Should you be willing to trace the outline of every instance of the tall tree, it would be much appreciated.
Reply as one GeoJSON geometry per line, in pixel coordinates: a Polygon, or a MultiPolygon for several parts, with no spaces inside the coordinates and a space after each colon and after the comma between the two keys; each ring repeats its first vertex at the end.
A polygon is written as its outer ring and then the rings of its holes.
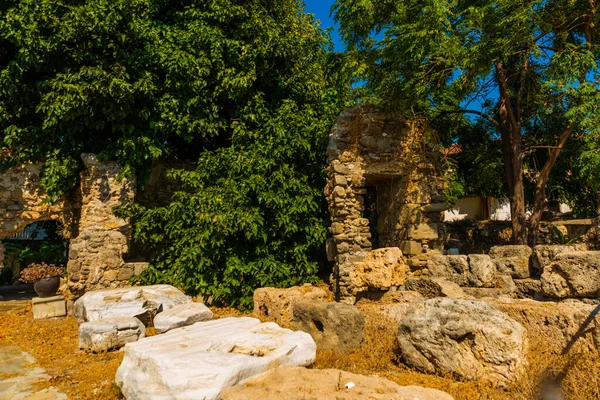
{"type": "Polygon", "coordinates": [[[600,115],[596,110],[600,102],[598,62],[600,53],[595,37],[599,18],[595,0],[337,0],[334,9],[346,41],[362,62],[370,88],[392,109],[426,113],[431,119],[454,113],[457,121],[466,117],[482,119],[494,129],[496,137],[501,138],[504,170],[512,216],[513,242],[522,244],[527,242],[526,206],[524,184],[524,163],[527,156],[543,147],[547,153],[543,166],[535,175],[536,190],[529,223],[529,244],[535,244],[541,215],[545,205],[548,180],[561,151],[572,136],[599,135],[600,115]],[[525,148],[523,139],[529,136],[538,138],[529,142],[545,142],[525,148]]]}
{"type": "Polygon", "coordinates": [[[301,0],[86,0],[5,0],[0,7],[0,167],[27,161],[44,161],[44,184],[57,197],[74,186],[78,168],[77,159],[80,152],[95,152],[122,163],[132,172],[143,172],[154,158],[169,156],[198,162],[196,171],[175,170],[170,175],[184,186],[165,207],[146,208],[134,204],[120,212],[134,222],[134,237],[150,257],[151,265],[142,279],[147,283],[166,281],[221,302],[249,305],[255,286],[286,286],[314,280],[322,257],[326,233],[326,209],[323,198],[325,150],[331,123],[343,107],[349,86],[343,58],[333,53],[330,38],[305,11],[301,0]]]}

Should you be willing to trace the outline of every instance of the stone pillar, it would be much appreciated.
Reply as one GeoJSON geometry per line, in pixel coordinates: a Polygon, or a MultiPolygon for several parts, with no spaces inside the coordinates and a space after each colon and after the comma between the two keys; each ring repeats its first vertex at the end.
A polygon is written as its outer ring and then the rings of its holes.
{"type": "Polygon", "coordinates": [[[77,297],[87,291],[96,289],[126,286],[135,271],[124,262],[124,255],[128,252],[131,228],[128,222],[114,215],[114,208],[125,201],[134,199],[135,193],[135,180],[131,177],[120,177],[123,168],[115,162],[100,162],[94,154],[83,154],[81,157],[86,168],[81,174],[80,184],[81,208],[77,235],[70,240],[68,265],[69,289],[72,296],[77,297]]]}

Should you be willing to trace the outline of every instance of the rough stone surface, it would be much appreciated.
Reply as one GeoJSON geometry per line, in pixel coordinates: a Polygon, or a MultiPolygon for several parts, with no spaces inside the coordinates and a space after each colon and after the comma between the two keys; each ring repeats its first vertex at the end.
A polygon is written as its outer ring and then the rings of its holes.
{"type": "Polygon", "coordinates": [[[340,353],[349,353],[358,348],[363,340],[364,317],[356,307],[347,304],[339,303],[328,303],[316,301],[303,301],[293,304],[293,313],[292,328],[307,332],[312,336],[320,350],[327,351],[332,351],[340,353]]]}
{"type": "Polygon", "coordinates": [[[205,321],[213,319],[213,313],[203,303],[186,303],[174,307],[166,311],[159,313],[154,319],[153,323],[157,333],[163,333],[179,327],[191,325],[197,322],[205,321]]]}
{"type": "Polygon", "coordinates": [[[399,325],[399,342],[405,363],[413,368],[430,373],[452,373],[469,380],[484,379],[499,385],[504,385],[520,376],[524,368],[527,349],[526,330],[517,322],[488,304],[480,301],[440,298],[413,303],[399,325]]]}
{"type": "Polygon", "coordinates": [[[477,287],[494,287],[496,282],[497,272],[495,264],[493,263],[488,255],[470,254],[468,257],[469,267],[468,284],[477,287]]]}
{"type": "Polygon", "coordinates": [[[284,329],[273,323],[261,323],[258,319],[243,317],[245,318],[227,318],[197,323],[193,325],[175,329],[164,334],[146,338],[125,346],[124,358],[117,372],[115,380],[127,400],[153,399],[158,400],[176,399],[181,400],[216,400],[223,389],[235,385],[279,367],[286,366],[306,366],[312,364],[316,357],[316,345],[310,335],[304,332],[294,332],[284,329]]]}
{"type": "Polygon", "coordinates": [[[515,290],[517,297],[522,298],[533,298],[537,296],[541,293],[541,279],[534,279],[530,278],[528,279],[517,279],[513,280],[515,286],[515,290]]]}
{"type": "Polygon", "coordinates": [[[503,274],[508,274],[517,279],[523,279],[531,277],[530,264],[530,259],[532,254],[532,250],[529,246],[521,245],[512,245],[510,246],[496,246],[491,248],[489,254],[499,272],[503,274]]]}
{"type": "Polygon", "coordinates": [[[488,299],[487,301],[495,308],[508,315],[526,328],[532,349],[543,347],[543,351],[558,354],[568,353],[575,346],[583,346],[586,350],[597,351],[597,346],[600,341],[600,318],[598,305],[586,304],[578,300],[571,299],[559,302],[545,302],[528,299],[488,299]]]}
{"type": "Polygon", "coordinates": [[[335,369],[318,370],[294,367],[281,367],[270,373],[237,386],[224,390],[221,395],[221,400],[282,400],[378,400],[453,400],[452,396],[442,391],[415,386],[401,386],[385,378],[353,374],[348,372],[335,369]],[[350,382],[355,383],[354,387],[348,389],[344,386],[350,382]]]}
{"type": "Polygon", "coordinates": [[[78,337],[80,349],[91,352],[101,352],[120,348],[131,342],[134,342],[141,338],[145,337],[145,326],[139,319],[131,317],[111,317],[105,319],[83,323],[79,326],[78,337]]]}
{"type": "Polygon", "coordinates": [[[463,299],[470,298],[458,285],[442,278],[411,278],[406,280],[405,284],[405,288],[411,291],[415,291],[419,293],[424,297],[428,298],[443,297],[449,297],[459,299],[463,299]]]}
{"type": "Polygon", "coordinates": [[[331,279],[336,299],[353,305],[356,295],[366,287],[361,279],[358,286],[352,283],[355,275],[351,273],[354,263],[361,262],[373,249],[371,226],[376,226],[378,247],[401,247],[405,254],[415,255],[425,244],[431,249],[441,246],[439,232],[443,231],[441,206],[428,207],[437,199],[443,198],[444,181],[438,171],[439,154],[425,144],[429,137],[429,128],[421,124],[411,123],[394,116],[384,114],[374,107],[358,106],[341,113],[333,126],[327,151],[329,166],[327,170],[327,183],[324,192],[328,202],[331,219],[330,231],[334,241],[335,251],[335,264],[331,279]],[[370,199],[374,201],[377,212],[377,221],[368,221],[364,203],[370,199]]]}
{"type": "Polygon", "coordinates": [[[64,296],[60,295],[56,295],[48,298],[42,298],[36,297],[32,299],[32,310],[34,319],[44,319],[49,318],[66,316],[66,307],[65,300],[64,296]]]}
{"type": "Polygon", "coordinates": [[[534,247],[532,261],[532,266],[538,275],[543,273],[544,269],[553,262],[558,254],[576,252],[586,251],[588,247],[584,244],[577,244],[573,245],[539,245],[534,247]]]}
{"type": "Polygon", "coordinates": [[[88,292],[76,301],[73,308],[74,315],[80,323],[105,319],[111,317],[135,317],[139,319],[146,325],[160,312],[168,310],[176,306],[193,302],[190,298],[171,285],[154,285],[129,288],[110,289],[88,292]]]}
{"type": "Polygon", "coordinates": [[[387,289],[393,286],[398,286],[403,284],[407,276],[407,267],[404,261],[403,255],[400,249],[396,247],[373,250],[366,255],[363,261],[357,262],[353,264],[350,270],[350,282],[357,290],[380,289],[387,289]]]}
{"type": "Polygon", "coordinates": [[[255,290],[253,299],[254,301],[254,315],[260,319],[274,322],[283,327],[290,327],[291,325],[293,304],[299,301],[310,300],[325,301],[328,297],[328,293],[322,289],[308,284],[301,286],[284,289],[274,288],[259,288],[255,290]]]}
{"type": "Polygon", "coordinates": [[[598,298],[600,295],[600,251],[593,251],[589,252],[570,252],[557,254],[554,261],[545,267],[544,271],[541,277],[541,290],[542,294],[549,297],[558,298],[576,297],[583,298],[598,298]]]}
{"type": "Polygon", "coordinates": [[[432,277],[442,278],[455,283],[460,286],[468,286],[469,265],[467,256],[463,255],[439,255],[434,255],[429,257],[427,261],[427,269],[432,277]]]}

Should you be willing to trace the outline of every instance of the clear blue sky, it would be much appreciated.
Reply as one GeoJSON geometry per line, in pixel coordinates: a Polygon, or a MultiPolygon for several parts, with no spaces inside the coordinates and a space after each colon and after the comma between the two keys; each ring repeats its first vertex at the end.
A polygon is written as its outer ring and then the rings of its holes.
{"type": "Polygon", "coordinates": [[[332,17],[330,17],[330,10],[335,0],[304,0],[306,7],[307,12],[315,15],[315,18],[321,21],[321,27],[324,28],[334,27],[334,32],[332,32],[332,37],[334,41],[336,51],[340,51],[344,50],[343,43],[337,33],[337,26],[335,25],[332,17]]]}

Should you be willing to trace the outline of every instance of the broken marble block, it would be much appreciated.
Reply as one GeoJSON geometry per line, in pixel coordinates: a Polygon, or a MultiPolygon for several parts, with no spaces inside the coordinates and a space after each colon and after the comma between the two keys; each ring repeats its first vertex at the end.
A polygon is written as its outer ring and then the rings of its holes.
{"type": "Polygon", "coordinates": [[[154,319],[154,326],[158,334],[160,334],[179,327],[192,325],[197,322],[212,320],[213,318],[213,313],[203,303],[186,303],[172,308],[166,311],[159,313],[154,319]]]}
{"type": "Polygon", "coordinates": [[[111,317],[106,319],[90,322],[82,323],[79,328],[79,348],[86,351],[93,352],[101,352],[120,348],[131,342],[134,342],[141,338],[145,337],[145,326],[139,319],[132,317],[111,317]]]}
{"type": "Polygon", "coordinates": [[[74,303],[73,312],[79,323],[100,320],[112,317],[135,317],[139,319],[147,326],[157,313],[166,311],[181,304],[192,303],[192,299],[171,285],[153,285],[127,288],[111,289],[87,292],[74,303]]]}
{"type": "Polygon", "coordinates": [[[145,399],[164,400],[170,399],[187,400],[216,400],[224,388],[230,387],[267,372],[281,366],[307,366],[315,362],[316,356],[316,344],[309,334],[282,328],[271,322],[262,323],[256,318],[241,317],[243,318],[227,318],[197,323],[193,325],[174,329],[164,334],[147,338],[125,346],[124,358],[117,372],[115,380],[125,398],[129,400],[145,399]]]}

